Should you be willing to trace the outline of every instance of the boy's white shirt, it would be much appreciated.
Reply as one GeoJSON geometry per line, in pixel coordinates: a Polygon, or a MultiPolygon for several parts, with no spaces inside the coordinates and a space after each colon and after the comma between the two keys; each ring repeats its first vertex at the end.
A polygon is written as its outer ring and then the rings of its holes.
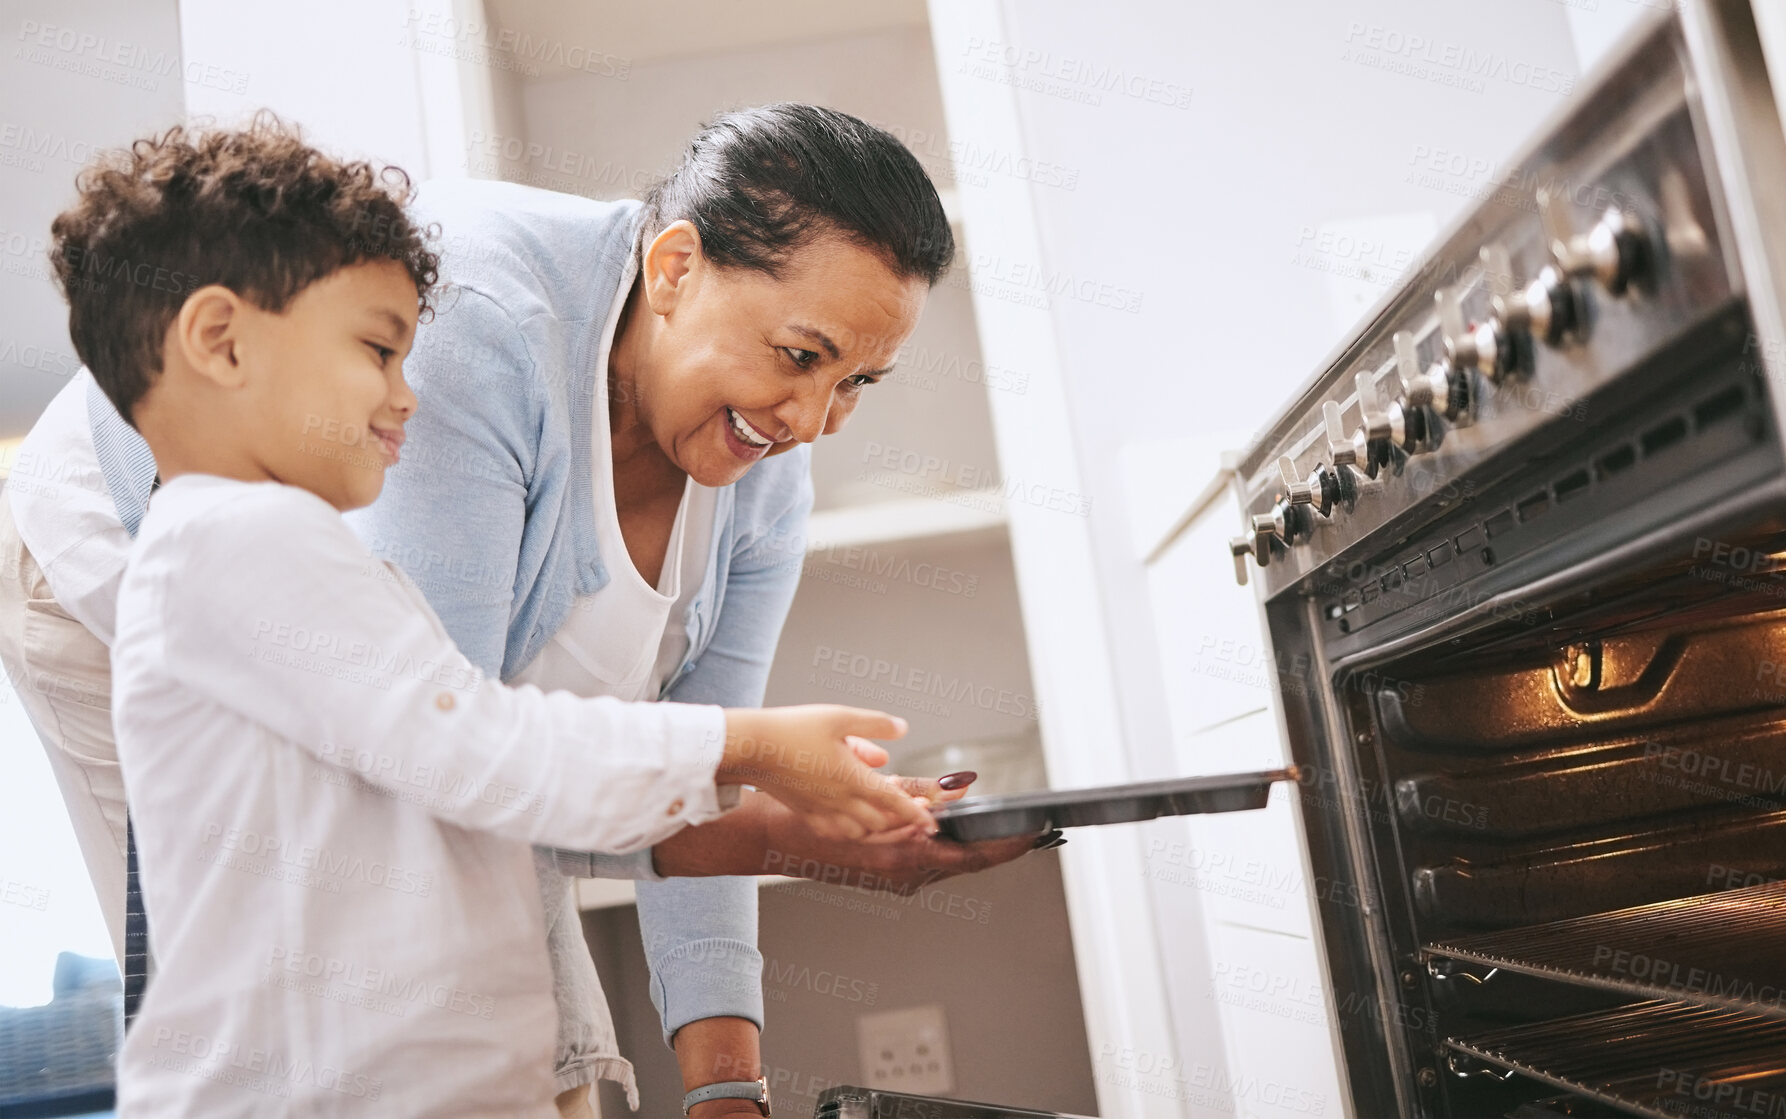
{"type": "Polygon", "coordinates": [[[114,726],[132,808],[158,973],[120,1055],[120,1115],[243,1115],[269,1109],[377,1114],[555,1114],[551,1065],[556,1016],[530,844],[614,852],[636,851],[724,811],[714,783],[726,725],[720,707],[589,699],[490,682],[458,652],[420,592],[396,567],[373,559],[330,505],[300,488],[187,474],[162,486],[135,542],[120,592],[112,658],[114,726]]]}

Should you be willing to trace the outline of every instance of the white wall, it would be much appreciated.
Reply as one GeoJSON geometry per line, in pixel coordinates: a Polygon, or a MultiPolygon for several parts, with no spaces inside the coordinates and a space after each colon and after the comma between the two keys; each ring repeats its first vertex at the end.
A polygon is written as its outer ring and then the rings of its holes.
{"type": "MultiPolygon", "coordinates": [[[[1192,451],[1217,451],[1210,433],[1249,432],[1276,410],[1336,343],[1331,276],[1369,271],[1382,290],[1423,248],[1409,237],[1370,248],[1354,240],[1323,246],[1316,231],[1328,223],[1388,215],[1431,214],[1443,225],[1488,179],[1467,169],[1500,160],[1567,97],[1423,60],[1463,48],[1544,73],[1543,85],[1574,81],[1577,69],[1564,6],[1547,0],[1482,0],[1437,6],[1415,0],[1271,0],[1248,4],[1113,2],[1096,7],[1050,0],[1005,5],[1005,44],[938,43],[939,66],[964,65],[1002,79],[1036,79],[1094,98],[1096,103],[1019,88],[1026,155],[1079,170],[1077,189],[1032,188],[1049,273],[1132,292],[1140,307],[1133,313],[1057,296],[1050,303],[1073,408],[1078,454],[1094,504],[1102,584],[1108,593],[1130,740],[1143,770],[1171,766],[1161,692],[1145,641],[1150,615],[1125,519],[1123,448],[1152,441],[1184,441],[1192,451]],[[1190,91],[1184,108],[1062,80],[1070,61],[1085,71],[1107,67],[1160,86],[1159,96],[1190,91]],[[1419,65],[1441,82],[1367,63],[1419,65]],[[1446,168],[1463,155],[1465,174],[1430,171],[1431,160],[1446,168]],[[984,61],[1016,51],[1016,67],[984,61]]],[[[1205,482],[1208,460],[1190,462],[1179,492],[1187,498],[1205,482]]],[[[988,276],[1022,263],[983,260],[988,276]]]]}
{"type": "MultiPolygon", "coordinates": [[[[184,93],[193,86],[182,63],[175,0],[121,3],[116,0],[9,0],[0,23],[0,176],[0,361],[0,439],[24,434],[48,400],[80,366],[67,335],[67,310],[50,277],[46,254],[51,219],[75,199],[75,173],[98,153],[181,120],[184,93]]],[[[193,79],[225,80],[226,56],[211,56],[222,67],[191,69],[193,79]]]]}
{"type": "Polygon", "coordinates": [[[216,0],[180,0],[181,38],[187,59],[227,59],[236,81],[193,85],[186,102],[189,114],[233,125],[264,106],[303,126],[309,141],[335,155],[397,164],[416,179],[467,174],[464,137],[468,127],[491,127],[490,71],[508,64],[476,0],[313,0],[283,5],[216,0]]]}

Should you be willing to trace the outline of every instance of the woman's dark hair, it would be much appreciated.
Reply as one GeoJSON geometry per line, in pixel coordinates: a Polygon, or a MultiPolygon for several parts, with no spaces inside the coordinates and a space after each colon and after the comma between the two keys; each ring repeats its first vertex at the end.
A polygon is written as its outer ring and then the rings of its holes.
{"type": "Polygon", "coordinates": [[[840,235],[882,256],[897,275],[934,284],[952,262],[956,243],[934,186],[915,156],[889,133],[846,113],[809,104],[781,103],[722,114],[694,137],[676,170],[646,193],[643,245],[670,224],[686,218],[699,232],[703,254],[722,268],[753,269],[776,277],[797,251],[826,235],[840,235]]]}
{"type": "Polygon", "coordinates": [[[102,156],[77,175],[78,200],[53,220],[50,263],[69,306],[69,331],[77,353],[126,421],[161,369],[164,335],[190,293],[210,284],[221,284],[264,310],[279,314],[307,286],[362,261],[388,259],[403,266],[416,286],[422,319],[430,317],[429,295],[438,278],[438,258],[404,210],[415,191],[402,169],[332,159],[302,141],[300,130],[263,108],[244,129],[175,127],[102,156]]]}

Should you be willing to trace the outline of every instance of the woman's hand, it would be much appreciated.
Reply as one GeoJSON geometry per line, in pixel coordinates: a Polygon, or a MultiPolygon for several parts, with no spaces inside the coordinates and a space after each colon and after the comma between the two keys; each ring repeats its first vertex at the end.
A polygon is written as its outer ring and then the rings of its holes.
{"type": "Polygon", "coordinates": [[[835,705],[806,705],[797,707],[726,710],[727,742],[715,779],[720,783],[743,783],[757,786],[794,811],[817,839],[854,841],[889,832],[901,836],[934,834],[936,827],[927,810],[928,797],[910,794],[899,780],[877,773],[863,762],[854,744],[868,738],[900,738],[906,731],[905,721],[884,713],[835,705]]]}
{"type": "MultiPolygon", "coordinates": [[[[797,815],[774,804],[762,814],[765,853],[761,871],[907,896],[934,882],[957,875],[977,872],[1015,859],[1035,848],[1056,845],[1059,833],[962,843],[905,828],[858,841],[840,840],[817,835],[797,815]]],[[[937,779],[893,777],[910,795],[938,805],[965,797],[976,774],[964,771],[937,779]]],[[[882,765],[888,760],[886,750],[858,738],[850,744],[865,765],[882,765]]]]}
{"type": "Polygon", "coordinates": [[[762,871],[906,897],[936,882],[959,875],[975,873],[1013,860],[1038,847],[1038,837],[1029,835],[967,843],[919,835],[894,843],[836,840],[816,835],[793,813],[783,813],[771,823],[769,846],[762,871]]]}
{"type": "MultiPolygon", "coordinates": [[[[766,793],[747,791],[740,807],[706,824],[683,829],[653,847],[654,872],[665,877],[687,877],[777,874],[907,895],[934,881],[999,865],[1033,849],[1059,843],[1058,834],[964,843],[928,838],[903,828],[906,837],[894,843],[824,839],[814,834],[797,813],[766,793]]],[[[935,800],[956,799],[965,794],[973,774],[953,774],[941,779],[895,778],[912,794],[935,800]]]]}

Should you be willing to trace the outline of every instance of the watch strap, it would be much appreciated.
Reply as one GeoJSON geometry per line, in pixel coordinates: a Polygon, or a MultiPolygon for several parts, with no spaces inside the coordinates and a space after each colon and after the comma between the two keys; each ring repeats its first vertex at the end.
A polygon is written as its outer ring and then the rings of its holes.
{"type": "Polygon", "coordinates": [[[683,1099],[683,1112],[686,1117],[694,1105],[716,1099],[748,1099],[758,1104],[764,1116],[770,1116],[768,1085],[765,1077],[756,1080],[724,1082],[702,1086],[687,1093],[683,1099]]]}

